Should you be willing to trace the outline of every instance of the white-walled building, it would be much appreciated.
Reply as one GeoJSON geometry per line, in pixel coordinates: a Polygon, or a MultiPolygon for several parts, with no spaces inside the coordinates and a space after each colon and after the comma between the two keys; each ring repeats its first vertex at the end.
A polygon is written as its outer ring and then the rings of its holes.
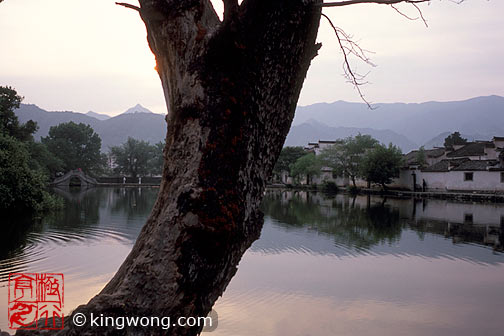
{"type": "Polygon", "coordinates": [[[402,169],[397,185],[403,188],[413,190],[442,191],[471,191],[504,192],[504,137],[494,137],[492,141],[478,141],[448,149],[437,148],[433,150],[426,150],[426,159],[428,166],[421,168],[416,160],[417,150],[406,155],[406,166],[402,169]]]}
{"type": "MultiPolygon", "coordinates": [[[[432,149],[425,150],[425,164],[422,168],[418,160],[418,151],[412,151],[404,156],[405,164],[401,171],[399,176],[389,187],[418,191],[449,191],[470,192],[474,191],[493,192],[504,192],[504,137],[495,137],[490,141],[477,141],[468,143],[464,145],[457,145],[450,148],[439,147],[432,149]]],[[[302,184],[322,184],[326,182],[333,182],[340,187],[347,187],[353,183],[348,177],[336,176],[331,168],[323,167],[319,176],[310,176],[308,181],[305,177],[298,182],[302,184]]],[[[321,140],[308,144],[305,149],[319,155],[323,149],[341,142],[339,141],[321,140]]],[[[286,171],[281,177],[281,181],[286,184],[293,184],[292,179],[286,171]]],[[[368,182],[362,179],[356,179],[357,187],[368,187],[368,182]]]]}

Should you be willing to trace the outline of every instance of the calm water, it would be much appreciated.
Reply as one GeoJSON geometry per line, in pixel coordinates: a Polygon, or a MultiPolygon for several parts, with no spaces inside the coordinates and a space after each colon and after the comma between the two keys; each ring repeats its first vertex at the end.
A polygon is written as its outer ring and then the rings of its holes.
{"type": "MultiPolygon", "coordinates": [[[[270,192],[264,200],[265,224],[261,237],[245,254],[239,266],[239,271],[214,307],[219,314],[219,326],[216,331],[204,335],[351,335],[444,335],[504,335],[504,256],[501,243],[504,239],[504,205],[461,203],[434,200],[424,201],[361,196],[353,198],[343,195],[332,197],[312,193],[270,192]]],[[[7,328],[7,277],[9,272],[61,272],[65,274],[65,309],[67,313],[99,292],[115,272],[131,248],[155,200],[157,189],[141,188],[113,189],[98,188],[80,192],[60,192],[67,200],[67,208],[34,224],[17,223],[19,229],[2,236],[0,250],[0,329],[7,328]]]]}

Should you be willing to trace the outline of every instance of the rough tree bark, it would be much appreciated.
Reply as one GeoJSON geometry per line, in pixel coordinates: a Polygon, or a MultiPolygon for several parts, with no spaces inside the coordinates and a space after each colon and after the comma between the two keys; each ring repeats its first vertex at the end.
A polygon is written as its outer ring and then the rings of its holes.
{"type": "MultiPolygon", "coordinates": [[[[138,11],[147,28],[149,46],[155,55],[167,105],[167,131],[163,177],[157,201],[131,252],[113,278],[100,293],[88,303],[77,308],[65,321],[65,329],[57,331],[17,331],[18,335],[50,334],[65,335],[197,335],[202,328],[172,327],[168,330],[127,327],[123,329],[91,327],[89,323],[79,328],[72,324],[72,317],[77,313],[109,316],[169,316],[173,320],[181,316],[206,316],[231,279],[244,252],[259,237],[263,221],[259,207],[265,188],[265,182],[270,176],[290,127],[302,85],[311,61],[321,46],[315,43],[322,7],[336,7],[362,3],[374,3],[393,6],[398,3],[412,4],[419,12],[420,18],[425,21],[417,5],[430,0],[349,0],[322,4],[322,0],[245,0],[239,5],[237,0],[224,0],[224,20],[220,21],[209,0],[139,0],[140,7],[124,3],[119,4],[138,11]]],[[[340,31],[330,22],[336,34],[348,68],[348,53],[364,57],[350,40],[350,48],[341,44],[340,31]]],[[[354,73],[350,70],[354,85],[359,85],[354,73]]]]}
{"type": "MultiPolygon", "coordinates": [[[[139,12],[147,28],[149,46],[155,55],[168,109],[164,172],[157,201],[131,252],[117,273],[102,291],[87,304],[77,308],[74,313],[115,316],[206,316],[231,279],[244,252],[259,237],[262,226],[262,215],[258,209],[269,177],[290,127],[302,85],[311,61],[320,46],[315,43],[321,12],[321,0],[244,0],[240,6],[236,0],[225,0],[225,19],[221,23],[209,0],[140,0],[139,12]]],[[[135,335],[196,335],[201,328],[185,328],[162,329],[126,328],[119,333],[135,335]]],[[[92,335],[119,334],[114,328],[74,327],[70,317],[65,318],[65,328],[57,335],[92,335]]]]}

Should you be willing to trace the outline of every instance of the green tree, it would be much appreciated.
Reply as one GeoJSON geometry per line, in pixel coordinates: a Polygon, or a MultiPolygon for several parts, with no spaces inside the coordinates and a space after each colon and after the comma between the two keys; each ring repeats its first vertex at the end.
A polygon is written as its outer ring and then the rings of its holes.
{"type": "Polygon", "coordinates": [[[463,145],[467,144],[467,140],[466,138],[462,138],[459,132],[458,131],[451,134],[447,137],[445,138],[444,145],[445,148],[453,147],[455,145],[463,145]]]}
{"type": "Polygon", "coordinates": [[[335,174],[342,176],[348,176],[351,180],[355,188],[356,186],[356,179],[360,174],[362,161],[365,153],[379,144],[380,143],[369,135],[363,135],[359,134],[354,137],[349,137],[340,141],[336,144],[326,148],[321,152],[320,159],[324,165],[333,169],[335,174]]]}
{"type": "Polygon", "coordinates": [[[33,139],[33,133],[35,133],[38,128],[36,122],[30,120],[24,124],[20,124],[18,119],[14,112],[15,109],[19,108],[21,102],[23,98],[17,94],[17,93],[12,87],[6,86],[0,86],[0,132],[13,137],[21,141],[28,141],[33,139]]]}
{"type": "Polygon", "coordinates": [[[392,180],[392,178],[399,176],[399,173],[403,158],[401,150],[397,147],[391,144],[388,145],[390,146],[378,145],[367,152],[362,161],[361,172],[363,177],[369,182],[381,185],[383,189],[386,189],[386,184],[389,184],[392,180]]]}
{"type": "Polygon", "coordinates": [[[292,165],[302,156],[306,155],[306,151],[302,147],[298,146],[289,146],[282,148],[281,152],[272,172],[278,175],[285,171],[290,171],[291,164],[292,165]]]}
{"type": "Polygon", "coordinates": [[[154,150],[152,146],[147,142],[139,140],[129,137],[125,143],[120,146],[115,146],[110,149],[116,165],[115,172],[118,173],[126,174],[133,177],[144,175],[148,175],[154,150]]]}
{"type": "Polygon", "coordinates": [[[164,163],[164,157],[163,150],[164,152],[165,143],[163,142],[159,142],[152,146],[151,147],[152,153],[152,157],[150,161],[149,173],[152,175],[161,175],[164,163]]]}
{"type": "Polygon", "coordinates": [[[320,175],[321,171],[321,163],[314,153],[309,153],[297,159],[295,163],[291,165],[290,170],[291,176],[298,180],[303,176],[307,176],[306,177],[307,184],[310,184],[311,177],[320,175]]]}
{"type": "Polygon", "coordinates": [[[6,134],[0,134],[0,212],[2,215],[16,213],[14,214],[37,212],[42,211],[61,206],[61,201],[49,194],[45,189],[47,185],[46,176],[40,171],[29,168],[30,159],[26,144],[6,134]]]}
{"type": "Polygon", "coordinates": [[[30,120],[25,124],[20,124],[14,110],[19,107],[22,99],[13,88],[0,86],[0,213],[4,216],[15,213],[29,213],[41,211],[61,206],[61,200],[50,195],[45,189],[47,185],[47,173],[41,162],[50,160],[50,156],[42,159],[44,153],[41,144],[33,142],[33,134],[37,128],[36,123],[30,120]]]}
{"type": "Polygon", "coordinates": [[[63,168],[63,162],[49,151],[46,145],[40,142],[29,141],[31,142],[27,142],[28,149],[30,156],[29,165],[31,169],[42,171],[47,177],[53,178],[57,172],[60,172],[63,168]]]}
{"type": "Polygon", "coordinates": [[[42,143],[46,145],[49,151],[63,163],[62,167],[64,171],[69,171],[74,169],[81,168],[84,172],[94,174],[102,169],[104,163],[103,158],[100,152],[101,143],[101,139],[91,126],[81,123],[77,124],[71,121],[67,123],[62,123],[56,126],[50,128],[48,136],[42,139],[42,143]]]}

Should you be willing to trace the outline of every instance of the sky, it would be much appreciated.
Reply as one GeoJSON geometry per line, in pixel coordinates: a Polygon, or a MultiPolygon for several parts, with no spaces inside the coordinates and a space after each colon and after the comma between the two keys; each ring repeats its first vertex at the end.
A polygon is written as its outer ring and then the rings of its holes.
{"type": "MultiPolygon", "coordinates": [[[[154,68],[155,60],[147,44],[145,26],[135,11],[115,5],[113,0],[4,0],[0,5],[0,85],[13,86],[24,99],[24,103],[35,104],[46,110],[55,111],[95,112],[116,115],[139,103],[157,113],[167,113],[160,81],[154,68]]],[[[420,5],[428,24],[428,29],[420,20],[409,21],[387,5],[365,4],[323,9],[333,22],[352,36],[362,48],[372,51],[371,58],[376,67],[371,67],[355,59],[351,59],[352,66],[362,73],[368,73],[367,80],[369,84],[361,87],[367,100],[373,103],[398,102],[450,101],[488,95],[504,95],[504,19],[504,0],[466,0],[460,5],[448,0],[433,0],[430,5],[420,5]]],[[[308,72],[299,101],[299,105],[342,100],[360,102],[359,95],[343,76],[342,59],[334,33],[323,18],[317,39],[323,46],[308,72]]],[[[407,4],[400,4],[396,7],[413,18],[417,14],[415,8],[407,4]]],[[[213,0],[216,10],[222,12],[222,1],[213,0]]]]}

